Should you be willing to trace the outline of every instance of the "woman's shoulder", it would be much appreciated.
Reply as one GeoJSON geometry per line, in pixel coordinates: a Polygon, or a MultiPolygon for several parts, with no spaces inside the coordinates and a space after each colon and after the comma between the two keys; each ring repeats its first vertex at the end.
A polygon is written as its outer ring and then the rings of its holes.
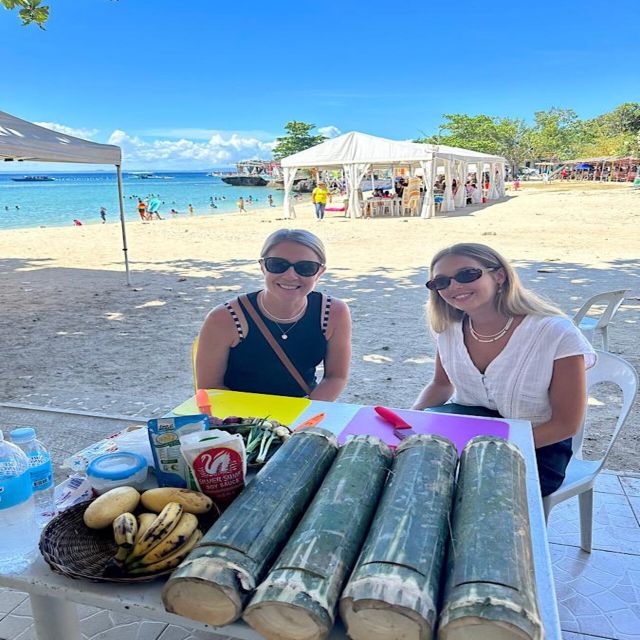
{"type": "Polygon", "coordinates": [[[462,342],[463,337],[462,326],[462,320],[457,320],[449,323],[447,327],[442,332],[437,332],[430,328],[433,339],[434,339],[439,350],[447,349],[447,345],[451,345],[455,343],[456,339],[458,339],[462,342]]]}
{"type": "Polygon", "coordinates": [[[579,331],[570,319],[562,315],[543,315],[531,314],[526,317],[528,326],[532,329],[538,329],[553,332],[554,335],[563,335],[567,333],[575,333],[579,331]]]}
{"type": "Polygon", "coordinates": [[[346,302],[339,298],[334,297],[327,293],[313,292],[319,296],[323,307],[323,313],[327,313],[329,321],[334,320],[341,320],[350,318],[350,311],[346,302]]]}
{"type": "MultiPolygon", "coordinates": [[[[244,315],[240,300],[241,296],[224,301],[209,311],[204,322],[204,326],[212,326],[220,328],[225,328],[236,327],[238,319],[244,320],[244,315]]],[[[250,301],[255,298],[259,292],[253,292],[245,294],[250,301]]]]}

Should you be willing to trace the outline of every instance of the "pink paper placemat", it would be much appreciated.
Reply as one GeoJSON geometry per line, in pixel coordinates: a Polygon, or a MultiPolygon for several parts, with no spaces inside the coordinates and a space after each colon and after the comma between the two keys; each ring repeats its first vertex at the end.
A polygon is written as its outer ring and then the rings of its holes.
{"type": "MultiPolygon", "coordinates": [[[[468,441],[475,436],[486,435],[508,438],[509,432],[509,424],[497,420],[460,415],[392,409],[401,417],[419,434],[435,434],[443,436],[452,441],[460,454],[468,441]]],[[[377,436],[389,445],[397,446],[400,442],[393,432],[393,427],[385,421],[374,411],[373,407],[362,407],[338,436],[338,443],[343,444],[348,436],[365,434],[377,436]]]]}

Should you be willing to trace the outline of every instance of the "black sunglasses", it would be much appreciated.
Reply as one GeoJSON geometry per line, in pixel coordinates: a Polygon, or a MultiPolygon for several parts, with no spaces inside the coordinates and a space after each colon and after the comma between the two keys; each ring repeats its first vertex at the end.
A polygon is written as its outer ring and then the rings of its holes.
{"type": "Polygon", "coordinates": [[[303,260],[293,263],[283,258],[277,257],[268,257],[261,260],[265,268],[269,273],[278,274],[285,273],[291,266],[299,276],[306,277],[310,277],[315,276],[324,265],[318,262],[309,260],[303,260]]]}
{"type": "Polygon", "coordinates": [[[462,284],[471,283],[481,278],[483,273],[497,270],[501,267],[493,267],[485,269],[475,268],[468,267],[460,270],[453,276],[438,276],[430,280],[426,283],[426,287],[433,291],[440,291],[449,287],[452,280],[462,284]]]}

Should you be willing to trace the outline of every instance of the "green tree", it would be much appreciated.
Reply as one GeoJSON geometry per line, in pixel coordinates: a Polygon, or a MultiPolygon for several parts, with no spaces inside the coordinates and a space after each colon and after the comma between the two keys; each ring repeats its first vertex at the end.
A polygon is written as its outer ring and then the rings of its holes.
{"type": "Polygon", "coordinates": [[[503,156],[511,164],[512,171],[516,172],[523,161],[531,156],[531,141],[530,130],[522,119],[492,117],[487,115],[444,114],[445,121],[439,128],[438,136],[429,136],[416,141],[454,146],[490,154],[503,156]]]}
{"type": "Polygon", "coordinates": [[[622,134],[636,134],[640,132],[640,103],[623,103],[610,112],[602,115],[595,119],[598,123],[602,125],[607,132],[613,135],[622,134]]]}
{"type": "Polygon", "coordinates": [[[584,141],[579,153],[581,157],[626,156],[637,156],[640,152],[640,103],[623,103],[610,112],[601,115],[584,123],[585,136],[584,141]]]}
{"type": "Polygon", "coordinates": [[[585,141],[585,131],[584,124],[573,110],[553,107],[547,111],[539,111],[534,114],[535,124],[531,133],[531,139],[533,155],[538,159],[553,160],[565,160],[577,157],[578,150],[585,141]]]}
{"type": "Polygon", "coordinates": [[[44,25],[48,19],[49,15],[49,5],[41,5],[41,0],[0,0],[0,3],[8,10],[13,10],[18,9],[18,14],[24,26],[34,23],[38,25],[41,29],[44,29],[44,25]]]}
{"type": "Polygon", "coordinates": [[[286,124],[284,128],[288,133],[284,136],[276,138],[276,144],[273,150],[273,155],[276,160],[283,158],[311,147],[323,142],[326,138],[322,135],[312,135],[311,131],[315,128],[315,124],[310,124],[297,121],[291,121],[286,124]]]}

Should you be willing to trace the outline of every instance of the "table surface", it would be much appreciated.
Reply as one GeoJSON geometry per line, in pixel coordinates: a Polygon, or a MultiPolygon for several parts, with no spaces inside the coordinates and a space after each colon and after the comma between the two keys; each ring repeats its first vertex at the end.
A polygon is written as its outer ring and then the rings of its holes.
{"type": "MultiPolygon", "coordinates": [[[[147,619],[187,626],[202,630],[215,630],[216,628],[166,612],[161,601],[161,590],[164,582],[160,581],[139,585],[128,585],[96,583],[71,579],[52,572],[40,556],[24,573],[16,575],[0,575],[0,585],[37,595],[63,599],[69,601],[128,613],[147,619]]],[[[542,502],[539,491],[535,453],[530,424],[524,421],[509,420],[509,440],[518,446],[524,455],[527,467],[527,490],[534,564],[540,609],[545,631],[545,637],[549,640],[562,640],[542,502]]],[[[363,406],[319,401],[313,401],[298,418],[297,424],[322,412],[326,415],[320,426],[331,431],[337,436],[353,416],[363,406]]],[[[219,629],[223,635],[248,640],[255,640],[261,637],[242,621],[219,629]]],[[[338,624],[331,635],[332,640],[346,637],[343,628],[338,624]]]]}

